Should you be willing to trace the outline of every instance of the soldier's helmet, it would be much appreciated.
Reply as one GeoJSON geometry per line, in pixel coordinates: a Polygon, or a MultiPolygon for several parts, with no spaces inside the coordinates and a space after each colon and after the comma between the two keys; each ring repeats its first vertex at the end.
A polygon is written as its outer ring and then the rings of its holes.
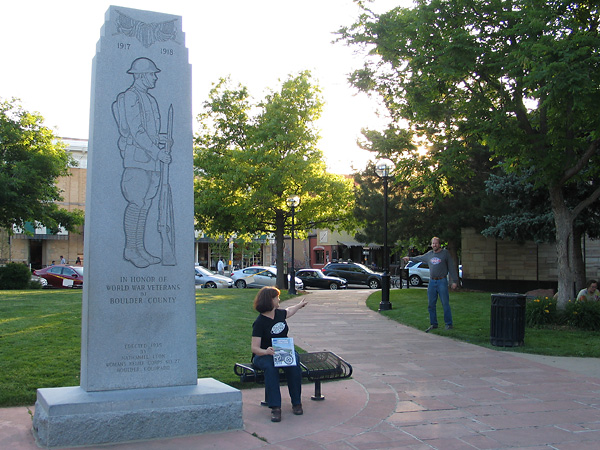
{"type": "Polygon", "coordinates": [[[133,61],[131,67],[126,73],[132,74],[145,73],[157,73],[161,70],[157,68],[153,61],[145,57],[141,57],[133,61]]]}

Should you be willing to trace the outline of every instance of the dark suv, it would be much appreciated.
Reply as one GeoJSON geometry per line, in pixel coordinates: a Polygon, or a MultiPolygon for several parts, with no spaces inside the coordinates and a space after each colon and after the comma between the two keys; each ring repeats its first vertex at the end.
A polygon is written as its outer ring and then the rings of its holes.
{"type": "Polygon", "coordinates": [[[373,289],[379,289],[382,284],[382,274],[373,271],[367,267],[361,264],[349,262],[339,262],[335,263],[328,263],[322,270],[325,275],[345,278],[349,284],[358,284],[367,285],[373,289]]]}

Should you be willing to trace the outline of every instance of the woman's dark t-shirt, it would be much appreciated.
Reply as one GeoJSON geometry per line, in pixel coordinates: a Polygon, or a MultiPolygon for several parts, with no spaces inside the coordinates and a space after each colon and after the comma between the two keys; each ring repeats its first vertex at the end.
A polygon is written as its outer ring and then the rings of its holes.
{"type": "Polygon", "coordinates": [[[259,315],[253,324],[252,336],[261,338],[260,348],[265,349],[273,345],[272,344],[271,338],[276,338],[287,337],[289,329],[285,320],[287,316],[287,311],[283,309],[276,309],[275,311],[274,320],[261,314],[259,315]]]}

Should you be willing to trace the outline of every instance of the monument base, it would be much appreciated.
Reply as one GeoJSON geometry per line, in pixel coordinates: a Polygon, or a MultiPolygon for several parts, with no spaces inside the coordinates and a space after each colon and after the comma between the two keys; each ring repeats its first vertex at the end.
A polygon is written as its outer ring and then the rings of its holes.
{"type": "Polygon", "coordinates": [[[242,396],[240,391],[211,378],[198,379],[197,385],[168,387],[87,392],[80,387],[44,388],[38,389],[33,422],[33,431],[39,445],[48,448],[80,446],[165,438],[231,430],[243,428],[242,411],[242,396]]]}

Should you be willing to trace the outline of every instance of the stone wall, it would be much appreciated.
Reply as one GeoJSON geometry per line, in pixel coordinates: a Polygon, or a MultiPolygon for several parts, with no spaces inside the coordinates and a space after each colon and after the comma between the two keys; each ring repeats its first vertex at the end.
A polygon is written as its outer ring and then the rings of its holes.
{"type": "Polygon", "coordinates": [[[479,280],[496,279],[497,275],[496,248],[496,241],[492,239],[487,239],[474,231],[476,229],[464,228],[462,232],[461,262],[463,267],[463,279],[472,279],[479,280]]]}
{"type": "MultiPolygon", "coordinates": [[[[462,235],[461,262],[463,266],[463,286],[472,288],[522,292],[533,289],[544,288],[557,288],[557,258],[554,244],[537,244],[530,242],[521,243],[510,241],[502,241],[485,237],[471,228],[463,228],[462,235]]],[[[584,246],[584,254],[587,271],[587,278],[600,278],[600,240],[585,239],[584,246]]]]}

